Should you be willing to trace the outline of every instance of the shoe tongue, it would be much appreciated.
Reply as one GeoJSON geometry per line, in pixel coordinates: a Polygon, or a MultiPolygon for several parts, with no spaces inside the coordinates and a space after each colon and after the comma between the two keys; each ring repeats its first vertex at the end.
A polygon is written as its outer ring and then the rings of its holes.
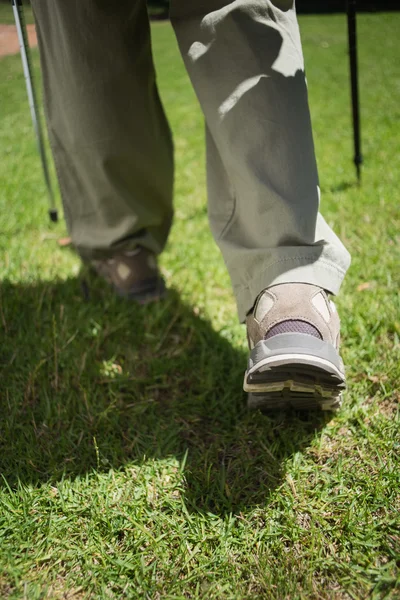
{"type": "Polygon", "coordinates": [[[299,320],[286,320],[282,322],[275,325],[268,330],[264,337],[265,340],[280,334],[287,333],[299,333],[311,335],[319,339],[323,339],[316,327],[309,323],[305,321],[299,320]]]}

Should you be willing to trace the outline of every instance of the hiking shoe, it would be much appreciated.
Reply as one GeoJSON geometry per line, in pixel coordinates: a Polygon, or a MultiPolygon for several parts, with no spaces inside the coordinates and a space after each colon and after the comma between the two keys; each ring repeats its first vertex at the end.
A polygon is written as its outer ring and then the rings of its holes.
{"type": "Polygon", "coordinates": [[[340,340],[340,321],[334,304],[323,289],[310,284],[288,283],[270,287],[260,294],[252,311],[246,319],[250,355],[244,381],[244,390],[249,393],[248,400],[248,408],[277,409],[291,406],[297,409],[305,409],[318,408],[324,410],[335,410],[341,406],[341,395],[345,387],[345,376],[343,363],[338,351],[340,340]]]}
{"type": "Polygon", "coordinates": [[[155,255],[148,250],[142,247],[138,247],[131,251],[126,251],[115,255],[109,258],[91,260],[90,263],[96,272],[114,287],[117,294],[121,296],[130,298],[142,304],[145,304],[159,299],[165,295],[165,284],[159,272],[155,255]]]}

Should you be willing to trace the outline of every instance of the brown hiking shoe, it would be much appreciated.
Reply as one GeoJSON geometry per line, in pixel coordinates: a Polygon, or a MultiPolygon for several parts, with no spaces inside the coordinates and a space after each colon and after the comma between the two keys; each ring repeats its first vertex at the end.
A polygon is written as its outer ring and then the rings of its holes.
{"type": "Polygon", "coordinates": [[[109,283],[113,286],[118,295],[131,298],[142,304],[157,300],[164,296],[165,292],[165,284],[159,272],[155,255],[147,249],[138,246],[136,249],[116,254],[110,258],[91,260],[90,263],[94,270],[109,283]]]}
{"type": "Polygon", "coordinates": [[[339,355],[340,329],[340,321],[335,306],[323,289],[312,285],[296,283],[288,283],[270,287],[259,296],[252,312],[246,320],[250,355],[244,381],[244,390],[249,392],[248,402],[249,408],[273,409],[291,406],[298,409],[319,408],[323,410],[335,410],[341,406],[341,393],[345,388],[345,376],[343,362],[339,355]]]}

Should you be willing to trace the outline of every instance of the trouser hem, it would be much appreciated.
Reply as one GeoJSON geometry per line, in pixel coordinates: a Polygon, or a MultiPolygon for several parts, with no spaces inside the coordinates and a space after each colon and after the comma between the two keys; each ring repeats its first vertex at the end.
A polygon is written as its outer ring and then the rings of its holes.
{"type": "Polygon", "coordinates": [[[310,264],[309,260],[306,265],[301,259],[287,258],[272,264],[258,273],[243,286],[234,286],[234,291],[236,299],[239,318],[240,322],[244,322],[247,314],[251,311],[258,296],[263,290],[274,285],[285,283],[304,283],[318,286],[330,293],[334,295],[338,293],[344,278],[346,271],[338,267],[332,263],[320,261],[310,264]]]}
{"type": "Polygon", "coordinates": [[[122,253],[130,251],[135,249],[139,246],[148,250],[156,255],[160,254],[163,248],[157,243],[151,240],[149,236],[142,237],[144,238],[138,237],[129,241],[106,248],[91,248],[73,244],[75,250],[82,260],[85,262],[93,260],[99,260],[111,258],[122,253]]]}

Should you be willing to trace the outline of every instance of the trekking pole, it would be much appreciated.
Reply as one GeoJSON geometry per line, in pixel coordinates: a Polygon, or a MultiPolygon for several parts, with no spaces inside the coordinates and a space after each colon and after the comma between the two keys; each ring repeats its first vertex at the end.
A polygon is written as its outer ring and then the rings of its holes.
{"type": "Polygon", "coordinates": [[[353,125],[354,151],[354,163],[356,167],[358,184],[360,184],[361,178],[361,165],[363,161],[361,150],[360,110],[359,105],[358,80],[357,51],[356,11],[356,0],[347,0],[348,42],[349,52],[351,87],[352,103],[353,125]]]}
{"type": "Polygon", "coordinates": [[[29,47],[27,37],[22,4],[22,0],[11,0],[17,32],[18,36],[27,92],[30,109],[38,150],[40,156],[47,192],[49,203],[49,216],[52,222],[58,222],[58,214],[57,210],[49,172],[44,140],[39,113],[37,107],[37,103],[32,74],[33,73],[30,60],[29,47]]]}

